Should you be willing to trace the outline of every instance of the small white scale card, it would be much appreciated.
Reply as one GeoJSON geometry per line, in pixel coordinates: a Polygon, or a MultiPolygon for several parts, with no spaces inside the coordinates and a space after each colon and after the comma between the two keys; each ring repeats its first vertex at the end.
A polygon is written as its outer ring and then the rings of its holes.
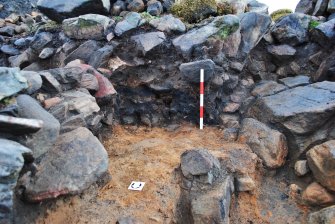
{"type": "Polygon", "coordinates": [[[138,191],[142,191],[143,188],[145,184],[145,182],[142,182],[132,181],[129,187],[128,188],[129,190],[138,191]]]}

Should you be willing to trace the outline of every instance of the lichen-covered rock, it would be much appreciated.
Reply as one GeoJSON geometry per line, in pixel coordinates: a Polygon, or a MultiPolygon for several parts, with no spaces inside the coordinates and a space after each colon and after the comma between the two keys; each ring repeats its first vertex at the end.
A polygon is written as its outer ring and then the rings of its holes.
{"type": "Polygon", "coordinates": [[[174,17],[170,14],[169,15],[165,15],[162,17],[154,19],[149,22],[151,26],[152,26],[161,31],[169,33],[173,32],[182,33],[186,31],[186,28],[183,22],[179,19],[174,17]]]}
{"type": "Polygon", "coordinates": [[[52,198],[55,198],[61,195],[76,194],[81,192],[99,179],[108,169],[108,156],[106,151],[103,146],[99,141],[88,129],[82,127],[72,131],[61,135],[54,148],[47,153],[42,159],[38,165],[37,172],[31,176],[26,175],[22,179],[22,184],[25,188],[24,194],[27,200],[34,202],[37,202],[52,198]]]}
{"type": "Polygon", "coordinates": [[[262,160],[265,165],[269,168],[277,168],[281,166],[285,163],[288,150],[286,138],[283,134],[276,130],[272,129],[268,127],[264,124],[254,119],[247,118],[243,120],[241,129],[239,135],[239,140],[249,145],[253,152],[259,156],[262,160]]]}
{"type": "Polygon", "coordinates": [[[12,68],[0,67],[0,87],[1,85],[0,92],[0,100],[4,99],[3,98],[11,96],[26,88],[28,88],[27,79],[21,74],[19,69],[17,68],[12,68]]]}
{"type": "Polygon", "coordinates": [[[13,203],[14,189],[21,170],[24,164],[24,157],[32,157],[31,150],[20,144],[16,142],[10,140],[4,139],[0,139],[0,199],[1,197],[0,204],[1,209],[0,212],[0,223],[13,223],[13,203]]]}
{"type": "Polygon", "coordinates": [[[68,1],[64,0],[56,0],[58,1],[50,0],[39,0],[37,4],[38,9],[48,17],[52,20],[59,22],[61,22],[65,19],[75,17],[86,14],[92,13],[101,14],[105,14],[109,12],[110,8],[110,0],[73,0],[69,3],[68,1]]]}
{"type": "Polygon", "coordinates": [[[313,1],[309,0],[300,0],[295,9],[296,14],[297,13],[301,13],[311,15],[313,12],[314,8],[313,1]]]}
{"type": "Polygon", "coordinates": [[[299,13],[294,13],[286,16],[280,19],[275,25],[272,29],[271,32],[274,37],[279,43],[286,44],[293,46],[295,46],[304,42],[308,41],[308,34],[309,24],[311,20],[311,17],[307,15],[299,13]]]}
{"type": "Polygon", "coordinates": [[[225,38],[227,37],[239,29],[239,17],[232,15],[223,16],[217,17],[210,23],[198,29],[194,29],[180,36],[173,39],[173,44],[177,49],[177,50],[181,52],[184,57],[189,58],[191,55],[194,48],[202,44],[210,37],[214,35],[218,35],[220,37],[225,38]]]}
{"type": "Polygon", "coordinates": [[[334,28],[335,24],[335,19],[333,19],[326,22],[320,24],[312,30],[312,40],[318,43],[322,46],[326,48],[327,48],[335,44],[335,32],[334,28]]]}
{"type": "Polygon", "coordinates": [[[81,16],[64,20],[62,24],[63,29],[65,34],[69,37],[75,39],[88,39],[101,40],[105,39],[107,35],[111,32],[111,29],[115,22],[115,21],[107,17],[102,15],[92,14],[87,14],[81,16]]]}
{"type": "Polygon", "coordinates": [[[321,184],[327,188],[332,191],[335,191],[335,168],[334,170],[335,164],[335,140],[331,140],[324,143],[320,145],[315,146],[306,153],[309,167],[313,173],[316,180],[321,184]]]}
{"type": "Polygon", "coordinates": [[[115,27],[114,32],[116,36],[120,36],[124,33],[137,27],[140,25],[141,19],[142,19],[140,14],[135,12],[130,12],[123,18],[125,19],[117,23],[115,27]]]}

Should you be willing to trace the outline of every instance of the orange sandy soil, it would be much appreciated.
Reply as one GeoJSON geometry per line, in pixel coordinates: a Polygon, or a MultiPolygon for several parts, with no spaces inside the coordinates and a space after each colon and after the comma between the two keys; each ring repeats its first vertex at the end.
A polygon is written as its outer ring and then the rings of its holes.
{"type": "MultiPolygon", "coordinates": [[[[186,149],[201,148],[206,148],[211,151],[220,154],[229,149],[242,148],[247,146],[236,143],[224,142],[222,130],[215,127],[207,127],[202,131],[192,125],[184,125],[178,129],[173,131],[162,128],[131,127],[119,126],[114,127],[113,134],[103,142],[110,159],[109,172],[113,178],[102,187],[95,185],[80,195],[56,200],[55,204],[37,219],[35,223],[53,224],[76,223],[115,223],[120,217],[131,216],[145,223],[176,223],[175,216],[176,205],[179,199],[179,180],[178,169],[180,162],[180,156],[186,149]],[[131,181],[141,181],[146,182],[144,189],[140,192],[131,191],[127,189],[131,181]]],[[[254,194],[244,193],[239,193],[233,201],[231,209],[231,223],[271,223],[272,210],[258,201],[262,191],[258,189],[254,194]]],[[[301,214],[293,218],[293,222],[272,222],[273,223],[294,223],[301,214]]],[[[268,203],[277,203],[272,201],[268,203]]]]}

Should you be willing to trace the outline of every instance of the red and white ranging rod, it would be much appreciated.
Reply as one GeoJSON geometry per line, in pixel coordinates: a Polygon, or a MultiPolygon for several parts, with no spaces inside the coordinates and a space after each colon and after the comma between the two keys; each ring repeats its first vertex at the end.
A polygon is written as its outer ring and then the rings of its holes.
{"type": "Polygon", "coordinates": [[[200,72],[200,129],[203,129],[203,124],[204,108],[204,69],[201,69],[200,72]]]}

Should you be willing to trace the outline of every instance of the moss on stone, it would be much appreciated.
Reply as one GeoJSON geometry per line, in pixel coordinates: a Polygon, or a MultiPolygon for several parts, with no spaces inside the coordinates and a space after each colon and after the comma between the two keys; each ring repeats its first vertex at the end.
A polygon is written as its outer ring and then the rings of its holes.
{"type": "Polygon", "coordinates": [[[214,0],[182,0],[182,1],[175,3],[171,8],[171,13],[181,18],[185,21],[190,23],[199,21],[206,18],[206,16],[210,15],[212,11],[217,12],[217,8],[216,1],[214,0]]]}
{"type": "Polygon", "coordinates": [[[280,9],[278,10],[277,10],[271,13],[270,15],[273,21],[276,21],[284,16],[285,16],[292,13],[292,10],[288,9],[280,9]]]}
{"type": "Polygon", "coordinates": [[[315,28],[322,23],[320,22],[315,20],[311,20],[309,24],[309,30],[311,30],[315,28]]]}

